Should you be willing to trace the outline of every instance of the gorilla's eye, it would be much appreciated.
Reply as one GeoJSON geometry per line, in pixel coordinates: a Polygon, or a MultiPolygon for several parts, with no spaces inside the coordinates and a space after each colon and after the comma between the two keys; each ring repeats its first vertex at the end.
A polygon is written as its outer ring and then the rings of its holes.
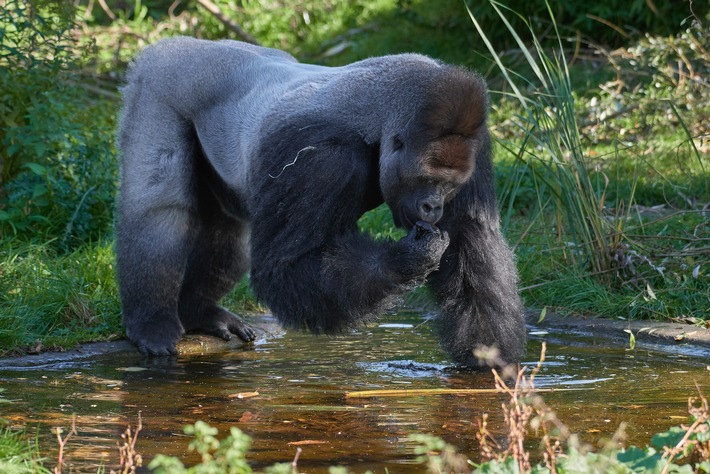
{"type": "Polygon", "coordinates": [[[404,143],[403,142],[399,136],[394,136],[392,146],[394,151],[398,151],[404,147],[404,143]]]}

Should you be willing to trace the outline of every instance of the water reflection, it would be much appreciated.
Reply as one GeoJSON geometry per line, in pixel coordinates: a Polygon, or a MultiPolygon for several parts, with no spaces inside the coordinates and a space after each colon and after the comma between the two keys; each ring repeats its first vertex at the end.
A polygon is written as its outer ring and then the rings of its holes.
{"type": "MultiPolygon", "coordinates": [[[[76,414],[79,434],[67,447],[74,472],[94,472],[100,462],[114,462],[116,441],[128,423],[135,424],[139,410],[143,415],[144,426],[138,445],[146,460],[158,453],[186,456],[187,441],[181,426],[202,419],[224,432],[234,424],[254,438],[250,458],[256,467],[292,460],[297,446],[304,448],[298,464],[306,472],[326,472],[326,466],[343,463],[358,472],[371,468],[377,472],[419,472],[408,435],[421,432],[439,435],[476,459],[476,419],[489,412],[489,428],[502,430],[501,394],[407,396],[382,398],[345,399],[345,392],[376,389],[493,388],[492,376],[485,372],[472,372],[452,367],[436,345],[432,329],[417,313],[402,313],[347,337],[330,338],[291,333],[264,338],[251,349],[146,361],[136,353],[111,354],[87,360],[49,364],[32,368],[7,366],[0,368],[0,385],[13,404],[0,405],[0,416],[17,425],[39,424],[42,445],[54,450],[56,442],[49,433],[49,426],[70,426],[72,414],[76,414]]],[[[538,387],[577,388],[581,390],[545,394],[546,403],[555,409],[563,422],[589,442],[611,437],[622,420],[628,423],[629,444],[646,444],[651,434],[686,420],[686,398],[696,393],[695,382],[710,394],[710,374],[706,369],[706,359],[691,355],[607,347],[583,335],[567,335],[535,332],[529,345],[527,364],[536,364],[542,339],[548,341],[547,359],[535,382],[538,387]]]]}

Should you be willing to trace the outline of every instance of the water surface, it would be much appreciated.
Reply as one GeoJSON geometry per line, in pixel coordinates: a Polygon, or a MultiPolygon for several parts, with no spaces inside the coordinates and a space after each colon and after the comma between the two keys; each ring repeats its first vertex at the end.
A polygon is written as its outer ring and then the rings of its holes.
{"type": "MultiPolygon", "coordinates": [[[[499,406],[506,398],[498,394],[407,396],[348,399],[345,392],[380,389],[493,388],[493,378],[489,372],[472,372],[453,367],[437,346],[432,326],[419,313],[403,312],[350,335],[336,338],[319,337],[293,332],[275,334],[259,341],[250,349],[186,355],[169,360],[148,361],[136,353],[118,353],[81,360],[26,367],[6,363],[0,370],[0,386],[12,404],[0,404],[0,418],[9,419],[14,426],[38,426],[43,453],[53,457],[57,445],[49,429],[54,426],[69,427],[75,414],[79,433],[66,448],[72,472],[94,472],[101,463],[115,464],[117,439],[128,424],[135,425],[139,411],[144,421],[137,448],[146,460],[159,453],[181,456],[187,463],[196,459],[185,454],[188,441],[181,427],[202,419],[225,433],[235,425],[254,438],[249,458],[256,468],[292,460],[298,445],[303,449],[298,468],[307,473],[325,472],[330,465],[345,464],[358,473],[370,469],[379,473],[422,472],[407,436],[417,432],[438,435],[477,461],[476,422],[484,412],[489,414],[489,428],[503,435],[503,421],[499,406]]],[[[547,341],[547,358],[535,384],[540,388],[576,388],[581,390],[545,393],[545,399],[563,421],[585,441],[594,444],[612,436],[622,421],[627,423],[628,444],[646,445],[652,434],[687,420],[687,398],[697,393],[696,385],[710,395],[709,351],[697,350],[656,351],[609,346],[606,341],[578,334],[547,333],[533,328],[525,364],[536,364],[542,341],[547,341]]]]}

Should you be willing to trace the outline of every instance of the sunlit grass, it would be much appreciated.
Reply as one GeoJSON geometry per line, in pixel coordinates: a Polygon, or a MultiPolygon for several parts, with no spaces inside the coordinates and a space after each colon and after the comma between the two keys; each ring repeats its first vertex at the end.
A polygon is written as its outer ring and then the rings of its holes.
{"type": "Polygon", "coordinates": [[[504,228],[517,252],[523,292],[529,304],[548,306],[574,313],[594,313],[622,317],[648,317],[657,318],[686,317],[709,319],[707,304],[698,295],[708,294],[702,263],[709,253],[702,244],[707,235],[707,216],[695,206],[694,199],[708,197],[708,176],[693,135],[678,109],[672,103],[656,102],[658,116],[673,114],[676,128],[664,128],[639,113],[630,113],[628,126],[645,122],[648,141],[638,141],[639,131],[598,136],[582,131],[589,106],[578,106],[579,94],[573,87],[572,73],[553,14],[549,12],[555,47],[545,46],[530,26],[524,36],[532,38],[530,45],[512,27],[505,16],[515,14],[500,3],[490,0],[490,5],[501,18],[518,47],[523,65],[511,70],[486,36],[485,29],[472,14],[471,19],[505,81],[506,92],[501,92],[492,113],[499,122],[491,122],[497,139],[498,184],[504,228]],[[685,212],[673,212],[673,205],[679,205],[685,212]]]}
{"type": "MultiPolygon", "coordinates": [[[[43,461],[40,455],[37,438],[29,436],[25,431],[19,430],[13,430],[8,427],[0,426],[0,471],[4,474],[47,474],[51,471],[43,465],[43,461]]],[[[0,398],[0,403],[5,399],[0,398]]]]}
{"type": "MultiPolygon", "coordinates": [[[[511,143],[509,149],[534,176],[539,204],[543,206],[551,205],[551,212],[555,215],[559,242],[572,241],[584,251],[579,256],[574,252],[567,252],[566,258],[578,266],[583,258],[595,273],[608,272],[613,266],[612,255],[619,242],[623,229],[613,226],[603,215],[608,181],[597,187],[590,176],[589,157],[585,155],[578,126],[573,90],[561,40],[556,51],[543,46],[531,28],[533,44],[530,48],[511,26],[502,10],[504,6],[492,0],[492,6],[506,25],[523,54],[532,73],[529,79],[509,71],[487,37],[484,30],[472,14],[471,19],[489,50],[523,112],[518,118],[518,125],[526,135],[516,150],[511,143]],[[524,94],[517,82],[522,82],[525,89],[533,90],[524,94]]],[[[559,34],[550,9],[550,16],[558,40],[559,34]]],[[[627,198],[633,203],[633,193],[627,198]]]]}
{"type": "Polygon", "coordinates": [[[120,334],[120,313],[114,267],[114,258],[111,244],[98,243],[87,245],[68,254],[57,254],[51,245],[28,245],[20,244],[15,248],[2,246],[5,250],[0,254],[0,267],[3,275],[0,281],[0,353],[18,349],[36,351],[54,347],[66,347],[81,342],[113,338],[120,334]]]}

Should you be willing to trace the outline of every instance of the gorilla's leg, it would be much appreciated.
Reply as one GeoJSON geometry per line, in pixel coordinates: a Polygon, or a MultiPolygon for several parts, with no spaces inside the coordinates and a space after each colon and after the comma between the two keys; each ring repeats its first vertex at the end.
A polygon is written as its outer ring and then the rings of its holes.
{"type": "Polygon", "coordinates": [[[190,244],[194,237],[187,213],[175,208],[150,212],[138,217],[121,217],[119,221],[117,245],[118,273],[123,310],[123,319],[128,338],[134,342],[142,353],[154,355],[167,355],[175,353],[175,346],[183,331],[177,312],[178,295],[183,278],[190,244]]]}
{"type": "Polygon", "coordinates": [[[218,305],[222,297],[229,292],[248,269],[247,244],[247,224],[214,210],[219,208],[215,201],[212,216],[208,213],[202,223],[200,232],[191,252],[178,304],[178,313],[185,331],[195,330],[230,340],[233,334],[246,342],[255,339],[255,332],[237,316],[218,305]]]}
{"type": "Polygon", "coordinates": [[[199,228],[194,166],[197,144],[195,134],[190,125],[171,108],[162,103],[136,80],[128,85],[124,91],[126,106],[123,113],[119,138],[123,156],[120,194],[117,212],[117,236],[116,243],[118,275],[123,311],[123,319],[127,335],[144,354],[159,355],[175,354],[175,345],[184,331],[178,316],[178,300],[191,250],[194,246],[199,228]]]}
{"type": "Polygon", "coordinates": [[[438,318],[438,327],[441,343],[456,361],[471,366],[480,365],[474,353],[476,349],[493,346],[499,350],[498,360],[492,362],[502,366],[519,361],[523,354],[526,335],[522,303],[517,291],[517,277],[512,253],[496,225],[471,219],[461,219],[451,239],[451,244],[441,261],[441,270],[432,276],[432,283],[441,305],[441,313],[438,318]]]}

